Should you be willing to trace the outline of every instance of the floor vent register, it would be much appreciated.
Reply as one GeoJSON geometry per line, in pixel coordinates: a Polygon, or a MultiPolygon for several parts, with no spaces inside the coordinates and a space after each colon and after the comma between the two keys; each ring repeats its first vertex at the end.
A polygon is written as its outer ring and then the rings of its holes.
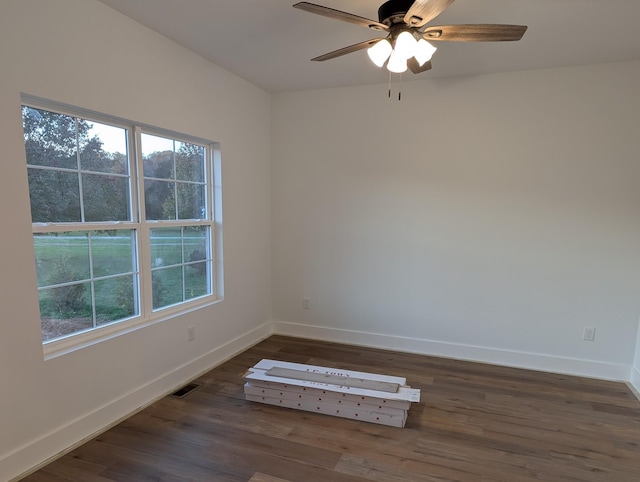
{"type": "Polygon", "coordinates": [[[420,402],[420,390],[407,386],[405,378],[377,374],[263,359],[247,371],[245,375],[244,393],[247,400],[262,403],[385,425],[404,428],[410,404],[420,402]]]}

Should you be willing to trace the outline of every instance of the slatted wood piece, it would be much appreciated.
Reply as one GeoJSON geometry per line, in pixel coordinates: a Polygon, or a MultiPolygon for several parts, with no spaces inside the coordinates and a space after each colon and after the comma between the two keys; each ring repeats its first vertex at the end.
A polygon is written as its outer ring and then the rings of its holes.
{"type": "Polygon", "coordinates": [[[377,380],[373,380],[329,373],[322,373],[310,371],[297,370],[279,367],[274,367],[264,372],[269,376],[308,381],[341,386],[346,387],[353,387],[379,391],[390,393],[396,393],[399,388],[399,384],[377,380]]]}
{"type": "Polygon", "coordinates": [[[407,385],[406,378],[363,372],[295,363],[267,359],[263,359],[252,367],[244,377],[248,381],[254,381],[259,380],[310,388],[317,388],[351,394],[393,400],[399,400],[418,403],[420,399],[420,389],[414,389],[407,385]],[[371,380],[377,380],[392,383],[397,383],[400,387],[396,393],[389,393],[355,387],[315,382],[279,377],[268,376],[265,372],[274,367],[288,368],[295,370],[305,370],[371,380]]]}
{"type": "Polygon", "coordinates": [[[404,427],[407,416],[407,410],[384,405],[379,401],[364,398],[361,402],[351,401],[328,397],[317,397],[310,394],[303,394],[293,391],[255,387],[248,383],[244,386],[246,400],[328,415],[397,427],[404,427]]]}
{"type": "Polygon", "coordinates": [[[355,394],[329,390],[325,388],[298,387],[282,383],[259,380],[250,380],[245,383],[245,394],[247,387],[270,390],[277,390],[284,393],[285,395],[278,394],[278,396],[284,396],[288,393],[294,394],[296,398],[300,398],[305,395],[319,399],[332,399],[338,404],[347,404],[347,405],[367,403],[370,405],[382,405],[393,408],[404,410],[409,410],[411,402],[404,400],[396,400],[355,394]]]}
{"type": "Polygon", "coordinates": [[[397,427],[404,427],[411,402],[419,402],[421,391],[407,386],[405,378],[316,366],[282,362],[273,360],[262,360],[248,371],[245,377],[244,393],[247,400],[262,403],[363,421],[397,427]],[[292,379],[285,376],[292,375],[292,379]]]}

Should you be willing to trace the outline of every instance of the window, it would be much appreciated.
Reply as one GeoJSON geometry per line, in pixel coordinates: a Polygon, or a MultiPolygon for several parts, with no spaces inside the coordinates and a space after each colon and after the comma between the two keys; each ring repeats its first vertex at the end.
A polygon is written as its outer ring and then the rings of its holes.
{"type": "Polygon", "coordinates": [[[219,299],[219,253],[217,249],[219,200],[217,166],[218,150],[213,143],[27,98],[23,98],[22,110],[42,334],[43,343],[95,333],[97,329],[108,327],[112,332],[129,325],[178,313],[219,299]]]}

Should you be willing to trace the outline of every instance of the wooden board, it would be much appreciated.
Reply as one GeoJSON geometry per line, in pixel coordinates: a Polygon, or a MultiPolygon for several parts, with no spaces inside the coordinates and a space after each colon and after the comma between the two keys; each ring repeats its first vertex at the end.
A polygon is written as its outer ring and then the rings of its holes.
{"type": "Polygon", "coordinates": [[[400,411],[400,413],[390,413],[373,409],[368,406],[358,408],[337,406],[332,403],[328,403],[292,400],[285,398],[277,398],[246,394],[245,396],[247,400],[272,405],[311,412],[346,418],[402,428],[405,424],[406,420],[406,411],[400,411]]]}
{"type": "Polygon", "coordinates": [[[272,382],[260,380],[247,380],[246,385],[262,390],[276,390],[280,392],[293,392],[297,398],[303,395],[314,397],[321,399],[328,399],[337,404],[344,403],[364,403],[372,405],[379,405],[404,410],[410,409],[411,402],[403,400],[392,400],[387,398],[371,397],[336,391],[319,388],[301,387],[293,385],[272,382]]]}
{"type": "Polygon", "coordinates": [[[407,417],[407,412],[412,402],[420,401],[420,390],[406,386],[406,378],[377,374],[264,359],[251,368],[244,376],[245,380],[244,391],[247,400],[278,406],[397,427],[404,427],[407,417]]]}
{"type": "Polygon", "coordinates": [[[336,385],[346,387],[350,387],[361,388],[391,393],[396,393],[399,388],[399,384],[378,380],[374,380],[335,374],[291,369],[275,366],[266,371],[266,375],[271,376],[294,379],[336,385]]]}
{"type": "Polygon", "coordinates": [[[278,367],[311,372],[324,373],[373,380],[395,383],[401,386],[406,385],[406,378],[401,377],[349,370],[305,364],[296,363],[267,359],[263,359],[251,369],[269,370],[274,367],[278,367]]]}
{"type": "Polygon", "coordinates": [[[264,359],[252,367],[244,376],[245,380],[253,382],[257,381],[279,383],[285,385],[296,386],[306,388],[316,388],[324,390],[355,395],[390,400],[394,400],[410,402],[420,402],[420,390],[406,386],[406,378],[361,372],[293,363],[264,359]],[[399,388],[396,393],[385,392],[361,388],[338,385],[266,375],[266,371],[277,366],[297,370],[308,370],[312,372],[330,374],[398,384],[399,388]]]}
{"type": "Polygon", "coordinates": [[[336,407],[341,407],[375,411],[398,415],[406,413],[410,404],[400,405],[403,402],[388,403],[380,399],[361,397],[352,397],[336,398],[330,396],[332,392],[328,392],[324,394],[320,391],[312,391],[288,390],[277,387],[268,388],[253,385],[248,381],[244,386],[244,393],[264,397],[283,399],[313,404],[318,403],[329,404],[336,407]]]}

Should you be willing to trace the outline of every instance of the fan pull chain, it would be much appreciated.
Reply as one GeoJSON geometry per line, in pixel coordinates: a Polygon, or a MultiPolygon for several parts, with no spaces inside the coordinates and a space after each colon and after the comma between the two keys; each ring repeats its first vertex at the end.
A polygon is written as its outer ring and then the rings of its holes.
{"type": "MultiPolygon", "coordinates": [[[[392,87],[392,74],[393,73],[389,72],[388,89],[388,95],[389,99],[391,98],[392,90],[391,85],[392,87]]],[[[398,101],[401,101],[402,94],[401,90],[402,86],[402,74],[399,74],[399,86],[398,97],[398,101]]]]}

